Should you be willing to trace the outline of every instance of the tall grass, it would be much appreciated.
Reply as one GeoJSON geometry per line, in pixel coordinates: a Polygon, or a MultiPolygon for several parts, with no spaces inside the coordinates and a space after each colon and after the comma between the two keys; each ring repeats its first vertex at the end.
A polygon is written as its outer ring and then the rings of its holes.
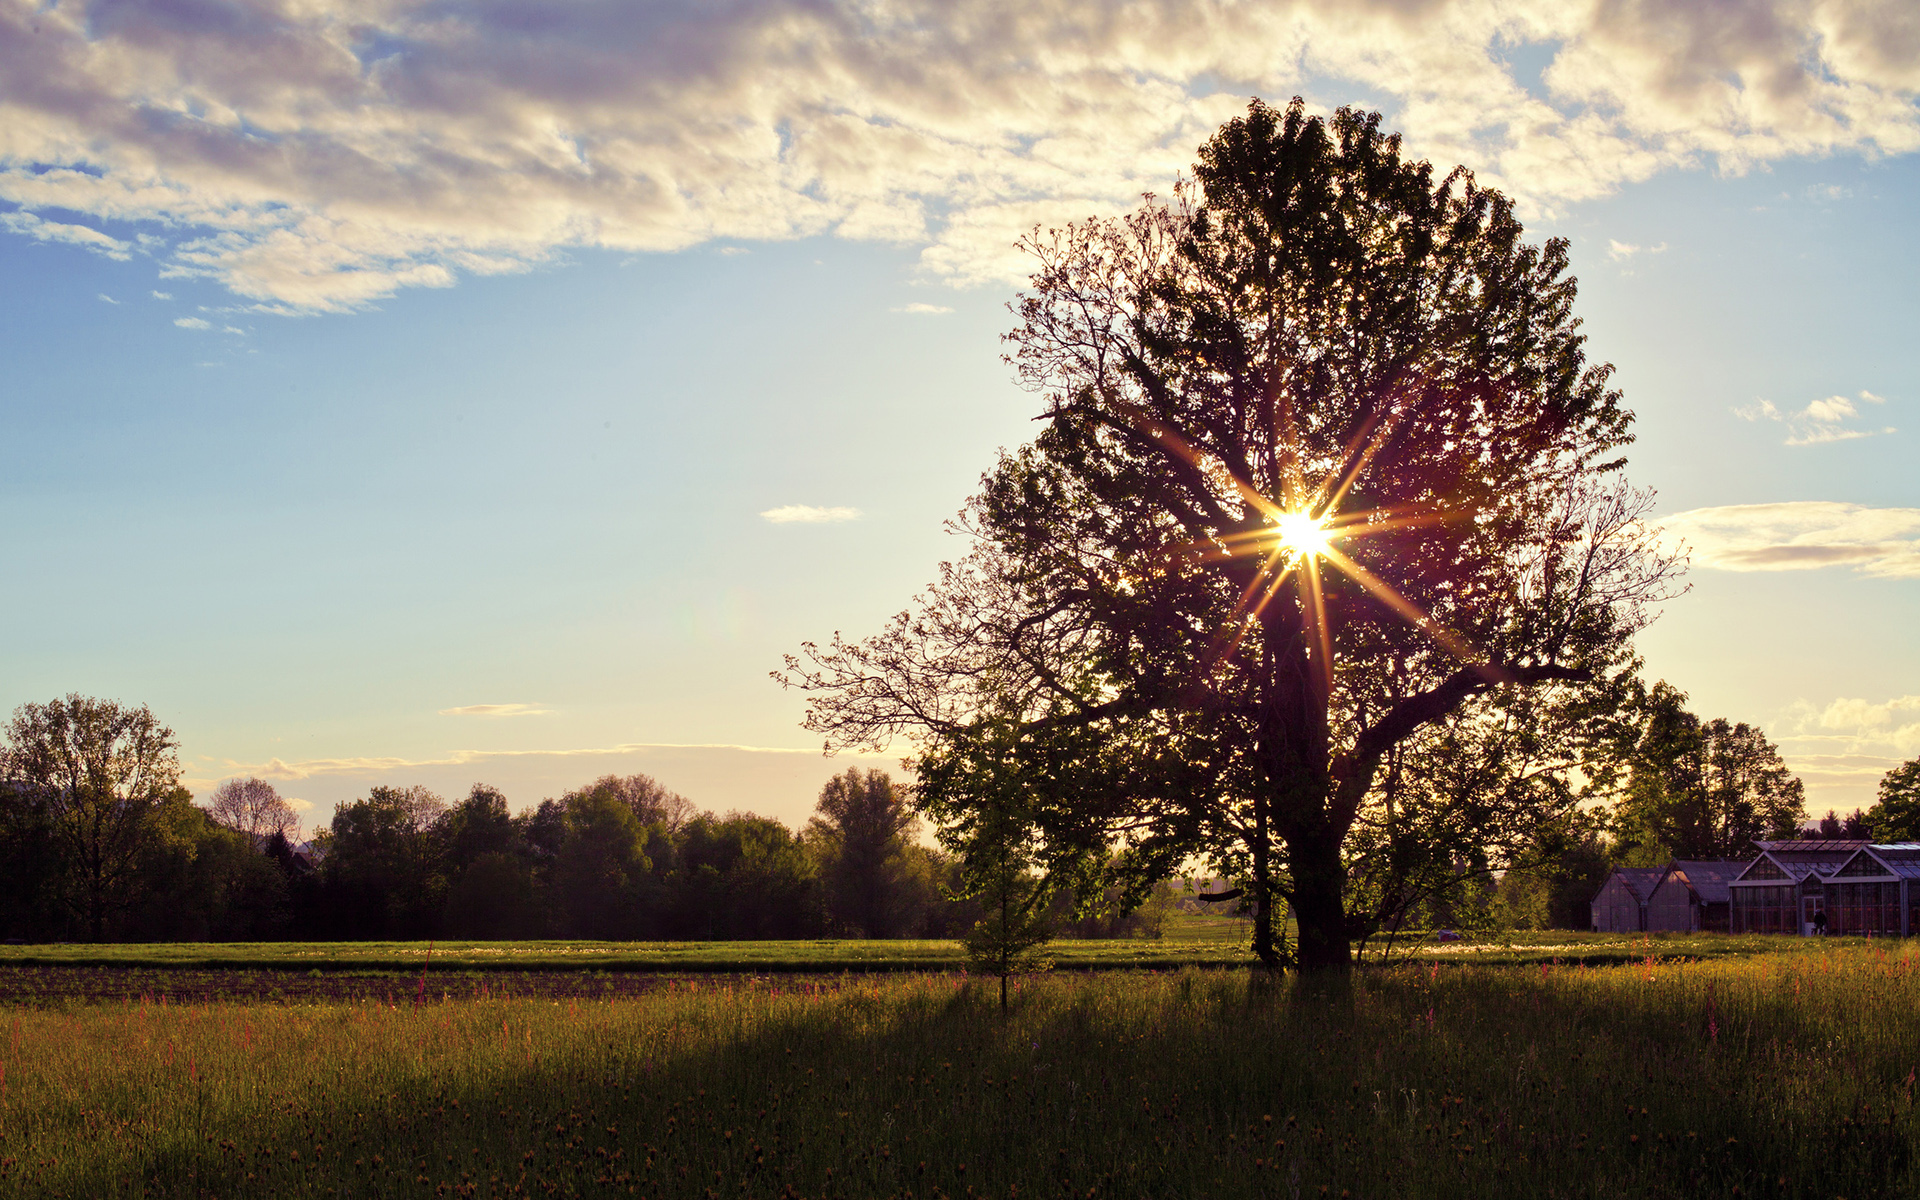
{"type": "Polygon", "coordinates": [[[1598,968],[1411,965],[1360,973],[1349,989],[1310,995],[1239,972],[1058,976],[1025,981],[1006,1020],[990,987],[949,975],[680,985],[639,999],[562,1002],[511,999],[279,1006],[123,1004],[0,1013],[0,1194],[398,1197],[426,1195],[1290,1197],[1880,1196],[1916,1193],[1914,1068],[1920,1057],[1920,984],[1909,948],[1896,945],[1697,963],[1598,968]]]}

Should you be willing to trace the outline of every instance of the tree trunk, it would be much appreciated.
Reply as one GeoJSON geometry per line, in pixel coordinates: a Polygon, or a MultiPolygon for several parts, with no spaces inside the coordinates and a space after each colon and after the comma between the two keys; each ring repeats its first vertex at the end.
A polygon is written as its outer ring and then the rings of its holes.
{"type": "Polygon", "coordinates": [[[1350,969],[1351,960],[1344,901],[1344,875],[1340,860],[1338,838],[1327,831],[1316,831],[1289,840],[1293,895],[1292,908],[1298,923],[1298,963],[1303,972],[1329,971],[1344,974],[1350,969]]]}

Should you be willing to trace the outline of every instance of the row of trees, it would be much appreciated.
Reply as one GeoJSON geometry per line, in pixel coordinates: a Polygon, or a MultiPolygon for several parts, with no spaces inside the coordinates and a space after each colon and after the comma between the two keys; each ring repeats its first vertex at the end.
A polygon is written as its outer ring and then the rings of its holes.
{"type": "MultiPolygon", "coordinates": [[[[252,778],[225,781],[200,805],[181,784],[176,738],[149,710],[76,695],[19,708],[9,724],[0,765],[0,936],[24,940],[176,940],[500,938],[547,937],[679,939],[961,936],[981,918],[954,855],[922,845],[906,792],[883,772],[849,770],[823,787],[815,816],[798,833],[765,816],[706,813],[646,775],[608,776],[516,814],[500,791],[482,783],[452,804],[422,787],[379,787],[337,809],[330,824],[302,843],[296,812],[269,782],[252,778]]],[[[1142,917],[1075,919],[1062,910],[1048,921],[1049,930],[1107,936],[1135,931],[1142,917]]]]}

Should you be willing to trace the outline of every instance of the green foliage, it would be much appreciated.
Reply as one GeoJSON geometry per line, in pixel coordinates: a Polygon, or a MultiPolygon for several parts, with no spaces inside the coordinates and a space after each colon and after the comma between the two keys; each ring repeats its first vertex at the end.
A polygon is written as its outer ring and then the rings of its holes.
{"type": "Polygon", "coordinates": [[[1758,728],[1717,718],[1703,721],[1685,708],[1687,696],[1662,680],[1649,689],[1640,686],[1625,708],[1626,718],[1611,762],[1598,773],[1604,784],[1614,789],[1616,857],[1622,866],[1660,866],[1674,859],[1750,858],[1755,839],[1792,839],[1805,817],[1804,786],[1787,768],[1776,747],[1758,728]]]}
{"type": "Polygon", "coordinates": [[[827,917],[835,931],[854,936],[891,937],[912,935],[924,928],[926,911],[936,899],[922,856],[914,853],[912,838],[918,828],[904,789],[895,785],[884,771],[851,768],[825,785],[805,834],[816,856],[827,917]]]}
{"type": "Polygon", "coordinates": [[[1877,803],[1867,811],[1864,818],[1872,832],[1873,839],[1880,842],[1920,842],[1920,757],[1888,771],[1879,784],[1877,803]]]}

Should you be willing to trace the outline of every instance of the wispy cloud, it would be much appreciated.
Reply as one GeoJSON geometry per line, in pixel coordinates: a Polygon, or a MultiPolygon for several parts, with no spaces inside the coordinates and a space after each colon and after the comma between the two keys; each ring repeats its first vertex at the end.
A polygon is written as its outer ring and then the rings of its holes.
{"type": "Polygon", "coordinates": [[[1701,508],[1663,517],[1658,522],[1668,536],[1689,545],[1695,565],[1730,571],[1781,571],[1846,566],[1868,575],[1920,579],[1920,508],[1875,508],[1826,500],[1701,508]]]}
{"type": "Polygon", "coordinates": [[[105,293],[98,293],[98,299],[110,305],[119,306],[122,302],[117,300],[105,293]]]}
{"type": "Polygon", "coordinates": [[[763,511],[759,515],[769,522],[778,524],[791,523],[827,523],[859,520],[863,514],[860,509],[851,507],[824,507],[808,505],[788,505],[763,511]]]}
{"type": "Polygon", "coordinates": [[[172,294],[153,289],[150,293],[153,299],[164,301],[171,301],[173,298],[172,294]]]}
{"type": "Polygon", "coordinates": [[[1667,249],[1667,243],[1663,242],[1651,247],[1646,247],[1636,244],[1609,239],[1609,258],[1617,262],[1626,261],[1643,252],[1650,255],[1663,254],[1667,249]]]}
{"type": "Polygon", "coordinates": [[[1842,697],[1819,704],[1802,699],[1787,708],[1776,724],[1784,758],[1809,787],[1831,791],[1836,803],[1849,806],[1872,803],[1879,782],[1888,771],[1920,755],[1920,695],[1909,694],[1880,701],[1842,697]]]}
{"type": "Polygon", "coordinates": [[[5,153],[0,158],[0,227],[125,258],[137,246],[172,276],[213,278],[240,296],[288,311],[350,310],[405,287],[447,286],[463,275],[522,270],[582,245],[627,252],[823,234],[917,246],[928,274],[962,283],[1018,278],[1027,264],[1007,249],[1010,231],[1130,206],[1144,190],[1164,191],[1208,132],[1254,94],[1331,102],[1377,96],[1415,154],[1465,164],[1536,206],[1565,205],[1665,171],[1709,164],[1725,170],[1838,152],[1903,153],[1920,147],[1911,24],[1902,4],[1751,0],[1736,22],[1713,0],[1597,5],[1495,0],[1336,6],[1308,0],[945,0],[876,5],[852,0],[742,0],[730,4],[547,5],[531,37],[524,4],[446,6],[426,0],[262,6],[10,4],[0,8],[0,44],[34,47],[10,60],[5,153]],[[39,213],[149,225],[134,243],[39,213]],[[1515,46],[1548,64],[1521,77],[1515,46]]]}
{"type": "Polygon", "coordinates": [[[950,313],[954,311],[951,307],[922,302],[913,302],[906,305],[893,308],[893,312],[909,314],[924,314],[929,315],[950,313]]]}
{"type": "Polygon", "coordinates": [[[515,703],[483,704],[462,706],[439,710],[437,715],[496,717],[506,717],[540,715],[550,714],[552,710],[535,704],[515,703]]]}
{"type": "MultiPolygon", "coordinates": [[[[628,755],[664,750],[683,751],[714,750],[763,755],[796,755],[821,757],[821,748],[765,747],[723,743],[624,743],[610,746],[547,750],[457,750],[442,755],[425,757],[375,756],[301,759],[289,762],[275,756],[260,764],[223,759],[217,763],[226,773],[254,775],[269,780],[297,780],[331,776],[383,776],[414,769],[458,766],[531,759],[580,759],[628,755]]],[[[859,758],[881,758],[885,755],[850,755],[859,758]]]]}
{"type": "Polygon", "coordinates": [[[210,330],[212,326],[209,321],[196,317],[183,317],[174,319],[173,324],[178,327],[198,331],[210,330]]]}
{"type": "MultiPolygon", "coordinates": [[[[75,245],[104,255],[109,258],[124,261],[132,257],[130,244],[86,226],[47,220],[29,211],[0,213],[0,228],[41,241],[75,245]]],[[[12,199],[6,193],[9,171],[0,166],[0,199],[12,199]]],[[[0,15],[0,35],[7,36],[5,15],[0,15]]]]}
{"type": "MultiPolygon", "coordinates": [[[[1785,413],[1769,401],[1761,400],[1754,406],[1732,410],[1744,420],[1776,422],[1786,427],[1785,445],[1806,446],[1873,437],[1897,432],[1895,427],[1866,428],[1847,424],[1862,415],[1855,398],[1837,395],[1809,402],[1805,408],[1785,413]]],[[[1886,399],[1863,389],[1857,396],[1858,403],[1883,406],[1886,399]]]]}

